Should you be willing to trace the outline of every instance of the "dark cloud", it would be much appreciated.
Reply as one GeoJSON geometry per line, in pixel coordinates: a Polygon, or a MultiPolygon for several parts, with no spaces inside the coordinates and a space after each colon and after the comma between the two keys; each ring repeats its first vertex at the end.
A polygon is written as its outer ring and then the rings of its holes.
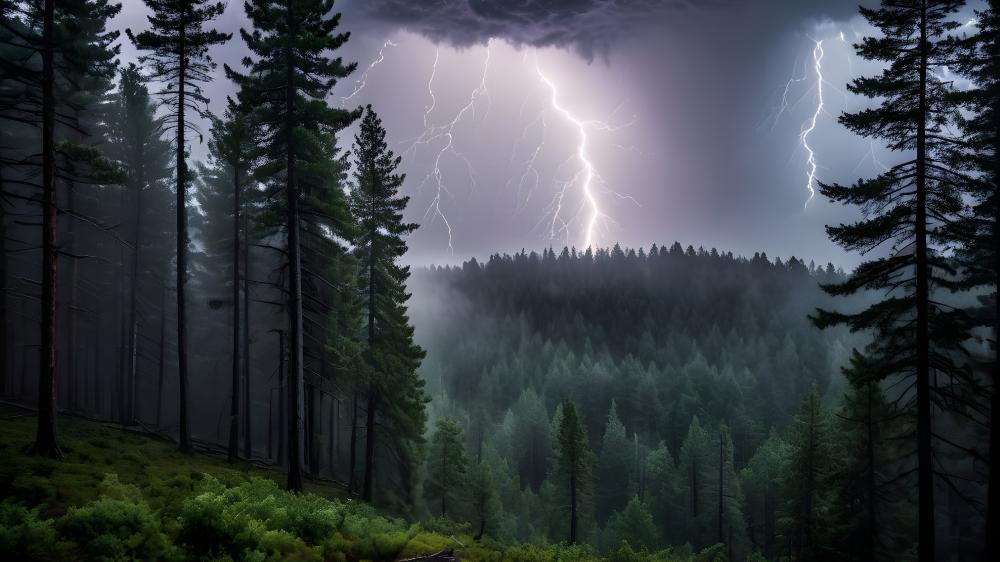
{"type": "Polygon", "coordinates": [[[367,18],[403,28],[434,40],[460,47],[484,43],[491,38],[500,38],[517,45],[572,47],[588,58],[607,52],[616,40],[638,28],[651,26],[696,10],[708,10],[730,4],[733,0],[439,0],[367,0],[352,10],[367,18]]]}

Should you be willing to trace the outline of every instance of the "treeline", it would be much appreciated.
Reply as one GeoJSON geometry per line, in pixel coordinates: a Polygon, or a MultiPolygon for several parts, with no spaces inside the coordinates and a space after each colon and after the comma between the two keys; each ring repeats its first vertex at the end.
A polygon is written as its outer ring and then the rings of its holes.
{"type": "MultiPolygon", "coordinates": [[[[813,407],[822,408],[825,447],[846,447],[854,436],[840,427],[817,393],[834,402],[847,390],[838,369],[863,340],[845,330],[820,331],[809,325],[808,313],[832,302],[817,284],[842,282],[847,276],[830,264],[820,267],[796,258],[744,257],[676,244],[636,250],[619,248],[580,252],[570,249],[493,256],[485,263],[420,270],[413,277],[418,341],[429,351],[422,370],[433,398],[423,498],[427,514],[468,521],[474,530],[517,541],[547,542],[577,539],[613,553],[625,540],[635,549],[691,548],[695,553],[718,543],[736,560],[755,552],[770,558],[786,554],[797,528],[794,457],[805,442],[797,427],[804,396],[814,396],[813,407]],[[575,489],[577,530],[571,531],[575,489]]],[[[838,455],[812,459],[827,476],[836,473],[838,455]]],[[[805,557],[799,545],[792,554],[805,557]]]]}
{"type": "Polygon", "coordinates": [[[225,444],[230,460],[267,458],[287,466],[289,489],[301,491],[303,474],[341,481],[363,498],[403,510],[412,505],[425,422],[424,384],[415,373],[424,352],[413,343],[406,305],[405,237],[417,226],[401,221],[407,198],[397,194],[404,179],[373,108],[344,109],[328,104],[330,90],[357,67],[334,56],[348,39],[329,0],[251,1],[244,6],[251,26],[236,39],[213,28],[225,5],[203,0],[149,0],[146,30],[109,30],[122,5],[104,0],[4,0],[0,5],[0,151],[3,322],[0,390],[5,397],[38,401],[38,431],[33,453],[58,458],[57,410],[142,427],[174,437],[183,452],[225,444]],[[203,89],[217,71],[209,49],[238,40],[249,53],[242,68],[223,69],[239,90],[222,115],[211,115],[203,89]],[[137,64],[119,65],[119,39],[131,41],[141,54],[137,64]],[[340,132],[360,119],[351,151],[341,148],[340,132]],[[192,163],[191,145],[207,142],[208,158],[192,163]]]}

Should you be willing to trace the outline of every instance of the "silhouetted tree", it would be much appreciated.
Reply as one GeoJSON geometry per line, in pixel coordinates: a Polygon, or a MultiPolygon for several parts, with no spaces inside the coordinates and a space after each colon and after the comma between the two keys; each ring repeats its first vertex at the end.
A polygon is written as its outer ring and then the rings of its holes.
{"type": "Polygon", "coordinates": [[[846,249],[866,253],[888,244],[888,254],[862,263],[846,282],[823,286],[832,295],[846,295],[865,290],[886,291],[889,296],[857,313],[818,311],[815,320],[822,327],[845,323],[853,330],[874,330],[873,339],[865,352],[874,367],[867,371],[873,382],[893,377],[912,379],[913,393],[903,393],[900,399],[916,418],[919,512],[920,520],[918,558],[922,562],[934,559],[934,471],[932,453],[932,404],[942,405],[944,389],[932,387],[930,375],[932,369],[950,376],[960,376],[952,357],[965,335],[953,311],[932,297],[941,280],[954,273],[954,268],[936,249],[949,241],[945,226],[962,207],[959,176],[948,167],[943,157],[955,142],[945,135],[944,127],[954,113],[946,85],[930,76],[934,69],[948,63],[949,51],[940,45],[944,33],[958,25],[947,19],[963,2],[959,0],[921,0],[904,2],[884,2],[880,9],[859,8],[866,20],[882,34],[877,37],[865,37],[856,52],[865,59],[890,62],[879,76],[856,78],[849,86],[850,92],[882,101],[874,107],[842,115],[839,121],[860,136],[885,139],[890,149],[914,155],[874,178],[849,186],[821,184],[819,190],[833,201],[861,207],[863,218],[857,223],[826,227],[831,239],[846,249]]]}

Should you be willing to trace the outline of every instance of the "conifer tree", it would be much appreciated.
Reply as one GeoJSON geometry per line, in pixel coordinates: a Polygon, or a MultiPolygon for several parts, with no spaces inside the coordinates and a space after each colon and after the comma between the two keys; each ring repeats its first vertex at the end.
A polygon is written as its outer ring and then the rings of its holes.
{"type": "Polygon", "coordinates": [[[478,530],[475,538],[480,539],[484,536],[490,523],[496,516],[500,508],[498,495],[494,481],[492,467],[486,462],[482,460],[472,465],[468,475],[468,491],[472,522],[478,525],[478,530]]]}
{"type": "Polygon", "coordinates": [[[150,52],[140,57],[140,61],[151,73],[152,79],[163,83],[165,87],[156,93],[162,105],[168,108],[167,127],[175,132],[176,216],[176,245],[177,342],[178,356],[179,403],[179,447],[182,452],[191,453],[188,405],[187,316],[185,287],[187,280],[187,265],[189,242],[187,223],[187,186],[190,180],[187,164],[187,128],[197,129],[189,120],[188,109],[203,117],[207,115],[206,107],[209,100],[203,95],[200,84],[209,82],[215,65],[208,53],[209,47],[227,42],[232,36],[204,27],[224,12],[225,4],[208,0],[143,0],[152,13],[148,18],[151,28],[136,35],[127,30],[129,36],[138,49],[150,52]]]}
{"type": "Polygon", "coordinates": [[[36,454],[58,458],[62,456],[57,440],[56,424],[57,316],[57,260],[59,252],[57,241],[57,179],[93,183],[120,179],[120,170],[105,158],[93,143],[69,141],[88,137],[90,133],[81,122],[80,115],[108,90],[116,68],[115,58],[119,49],[113,44],[119,33],[106,31],[107,22],[119,12],[121,6],[104,0],[69,0],[57,3],[53,0],[34,0],[15,4],[6,0],[0,4],[0,23],[11,36],[6,45],[11,56],[2,62],[5,77],[18,85],[15,98],[4,100],[3,120],[39,128],[41,132],[40,160],[20,161],[18,165],[37,170],[41,183],[26,182],[40,191],[40,197],[32,196],[27,199],[40,204],[42,218],[41,327],[38,387],[38,422],[36,438],[31,450],[36,454]]]}
{"type": "Polygon", "coordinates": [[[592,453],[589,447],[587,434],[573,402],[568,401],[563,404],[556,439],[557,468],[560,474],[567,480],[569,500],[569,544],[575,544],[578,539],[578,519],[582,493],[587,488],[592,470],[592,453]]]}
{"type": "Polygon", "coordinates": [[[785,487],[787,495],[784,523],[786,541],[790,543],[797,559],[818,560],[825,547],[824,539],[829,508],[828,479],[833,469],[832,444],[833,440],[829,415],[814,384],[803,399],[799,411],[794,418],[788,432],[789,457],[785,473],[785,487]]]}
{"type": "MultiPolygon", "coordinates": [[[[240,427],[240,382],[247,357],[242,358],[240,349],[241,315],[240,291],[241,283],[241,257],[248,242],[244,231],[246,223],[246,200],[255,147],[253,135],[244,113],[230,100],[224,119],[214,119],[212,127],[208,163],[199,167],[199,184],[198,199],[202,210],[208,215],[200,226],[215,272],[227,264],[231,267],[230,283],[232,314],[232,337],[230,427],[227,458],[231,462],[237,458],[240,427]]],[[[249,459],[249,450],[245,452],[249,459]]]]}
{"type": "Polygon", "coordinates": [[[840,122],[860,136],[883,139],[891,150],[906,153],[909,157],[873,179],[860,180],[851,186],[820,184],[820,191],[833,201],[860,207],[864,218],[855,223],[826,227],[831,239],[846,249],[865,253],[885,247],[885,255],[863,262],[846,281],[823,286],[831,295],[850,295],[866,290],[885,291],[889,296],[858,313],[818,311],[814,319],[820,327],[845,324],[853,330],[873,330],[873,339],[865,353],[874,367],[866,372],[874,382],[890,377],[907,379],[914,392],[903,393],[898,402],[915,417],[920,522],[918,560],[928,562],[934,558],[934,472],[932,452],[932,404],[942,405],[945,389],[933,387],[930,374],[933,369],[945,376],[963,377],[952,357],[965,337],[957,316],[933,296],[955,270],[938,250],[951,241],[946,226],[962,207],[961,195],[962,177],[947,165],[946,156],[955,143],[943,129],[955,113],[944,83],[932,78],[935,68],[948,64],[949,50],[941,45],[945,34],[958,25],[947,18],[964,2],[960,0],[909,0],[904,2],[886,1],[878,9],[860,8],[861,13],[882,35],[864,38],[856,49],[861,58],[890,63],[878,76],[856,78],[847,88],[853,93],[877,100],[878,106],[841,115],[840,122]]]}
{"type": "MultiPolygon", "coordinates": [[[[956,91],[951,94],[970,114],[957,119],[965,142],[954,151],[954,164],[962,167],[967,177],[965,183],[972,200],[971,212],[955,229],[965,242],[958,255],[964,272],[962,287],[970,289],[983,288],[986,294],[981,296],[979,305],[969,312],[974,324],[993,330],[992,356],[987,359],[983,367],[989,374],[989,388],[986,408],[989,413],[989,463],[991,467],[1000,466],[1000,407],[1000,299],[997,292],[1000,287],[1000,2],[992,0],[976,15],[977,33],[956,40],[956,68],[970,80],[971,86],[967,91],[956,91]]],[[[1000,528],[1000,470],[991,469],[989,473],[985,528],[992,529],[1000,528]]],[[[993,532],[986,532],[983,560],[993,560],[1000,556],[1000,540],[993,532]]]]}
{"type": "Polygon", "coordinates": [[[428,479],[425,487],[429,500],[438,499],[441,517],[448,517],[450,505],[454,514],[456,502],[464,498],[469,461],[464,445],[464,438],[462,429],[455,420],[441,417],[435,424],[435,432],[431,438],[427,459],[427,467],[428,479]]]}
{"type": "Polygon", "coordinates": [[[630,485],[632,446],[627,437],[625,428],[618,416],[615,402],[612,401],[597,463],[596,502],[596,512],[598,523],[603,524],[612,513],[624,507],[628,500],[630,485]]]}
{"type": "MultiPolygon", "coordinates": [[[[837,418],[841,444],[838,449],[842,467],[830,476],[835,491],[832,498],[831,534],[838,539],[834,546],[838,552],[851,553],[853,558],[873,561],[884,557],[885,542],[883,536],[891,524],[886,515],[888,499],[883,486],[887,452],[891,450],[886,429],[892,422],[884,396],[875,382],[867,382],[853,389],[844,398],[842,409],[837,418]]],[[[863,363],[863,357],[855,355],[852,364],[859,368],[863,363]]]]}
{"type": "Polygon", "coordinates": [[[777,432],[772,430],[771,434],[759,447],[740,474],[740,481],[746,497],[746,507],[745,511],[748,531],[752,545],[760,551],[766,559],[770,559],[775,550],[777,530],[777,516],[779,508],[782,504],[783,482],[783,470],[789,454],[788,446],[777,432]]]}
{"type": "MultiPolygon", "coordinates": [[[[289,319],[288,410],[288,489],[302,491],[304,409],[303,275],[304,271],[302,233],[309,234],[323,251],[335,252],[333,237],[350,240],[354,236],[341,182],[345,165],[338,156],[335,134],[357,118],[357,112],[331,107],[326,101],[336,81],[349,75],[357,64],[346,64],[332,54],[349,39],[349,34],[336,32],[341,16],[333,11],[333,0],[250,0],[244,4],[253,30],[241,30],[241,35],[252,55],[245,60],[245,75],[226,66],[227,75],[240,87],[239,100],[242,106],[251,109],[248,118],[260,137],[262,158],[255,170],[255,179],[266,183],[270,197],[283,193],[283,202],[272,205],[268,212],[270,225],[284,230],[286,245],[284,256],[287,263],[287,310],[289,319]],[[304,214],[322,222],[304,230],[304,214]],[[324,230],[333,236],[321,236],[324,230]]],[[[321,268],[311,269],[318,274],[321,268]]]]}
{"type": "MultiPolygon", "coordinates": [[[[404,238],[417,228],[417,224],[405,223],[402,214],[410,198],[397,194],[406,177],[396,172],[401,160],[388,147],[385,140],[386,133],[377,114],[368,106],[355,139],[354,153],[357,162],[354,174],[356,184],[350,195],[351,210],[360,227],[355,243],[357,259],[361,266],[359,279],[367,318],[367,349],[368,385],[365,459],[362,498],[371,501],[373,497],[375,454],[380,417],[387,420],[396,431],[386,432],[395,442],[390,446],[405,453],[413,443],[419,443],[424,414],[423,381],[416,376],[416,369],[424,355],[424,351],[413,343],[412,332],[406,310],[407,293],[405,285],[410,268],[396,263],[408,250],[404,238]]],[[[413,454],[401,454],[397,457],[406,462],[413,462],[413,454]]]]}
{"type": "Polygon", "coordinates": [[[162,138],[164,131],[164,119],[155,115],[156,108],[151,98],[146,81],[135,64],[131,64],[120,72],[119,91],[111,108],[107,132],[107,154],[122,165],[126,174],[123,186],[130,207],[131,255],[129,287],[127,364],[122,389],[120,410],[125,413],[123,421],[133,421],[135,417],[136,362],[139,314],[138,305],[141,278],[146,271],[154,271],[163,278],[166,273],[165,263],[153,264],[147,254],[162,255],[161,248],[169,234],[162,219],[164,207],[169,207],[168,190],[165,181],[170,173],[170,144],[162,138]]]}

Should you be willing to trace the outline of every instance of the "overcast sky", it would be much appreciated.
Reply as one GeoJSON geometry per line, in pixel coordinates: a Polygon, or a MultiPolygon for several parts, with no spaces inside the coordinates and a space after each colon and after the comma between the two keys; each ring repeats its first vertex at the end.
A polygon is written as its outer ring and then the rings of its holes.
{"type": "MultiPolygon", "coordinates": [[[[815,157],[818,180],[846,182],[872,174],[899,157],[866,140],[851,136],[836,121],[836,115],[867,103],[845,93],[850,77],[875,72],[878,68],[854,56],[851,43],[872,30],[856,15],[856,3],[843,0],[520,0],[339,0],[334,9],[343,12],[342,28],[353,33],[341,55],[360,64],[354,76],[338,85],[331,101],[351,106],[370,104],[379,112],[408,175],[403,191],[412,198],[407,218],[422,225],[410,240],[414,263],[451,263],[500,251],[593,244],[639,246],[676,241],[748,254],[758,251],[785,258],[791,255],[852,267],[857,261],[828,242],[822,226],[853,219],[855,213],[810,196],[808,151],[800,143],[803,129],[815,157]],[[823,110],[818,113],[817,42],[822,40],[823,110]]],[[[120,22],[136,31],[144,27],[146,10],[141,0],[125,0],[120,22]]],[[[231,0],[218,28],[234,32],[247,25],[242,1],[231,0]]],[[[236,32],[230,44],[213,50],[215,60],[237,66],[246,51],[236,32]]],[[[217,82],[207,88],[216,111],[233,90],[219,66],[217,82]]],[[[355,131],[345,131],[340,144],[349,149],[355,131]]],[[[123,44],[123,58],[135,59],[134,49],[123,44]]],[[[195,156],[204,155],[204,147],[193,146],[195,156]]]]}

